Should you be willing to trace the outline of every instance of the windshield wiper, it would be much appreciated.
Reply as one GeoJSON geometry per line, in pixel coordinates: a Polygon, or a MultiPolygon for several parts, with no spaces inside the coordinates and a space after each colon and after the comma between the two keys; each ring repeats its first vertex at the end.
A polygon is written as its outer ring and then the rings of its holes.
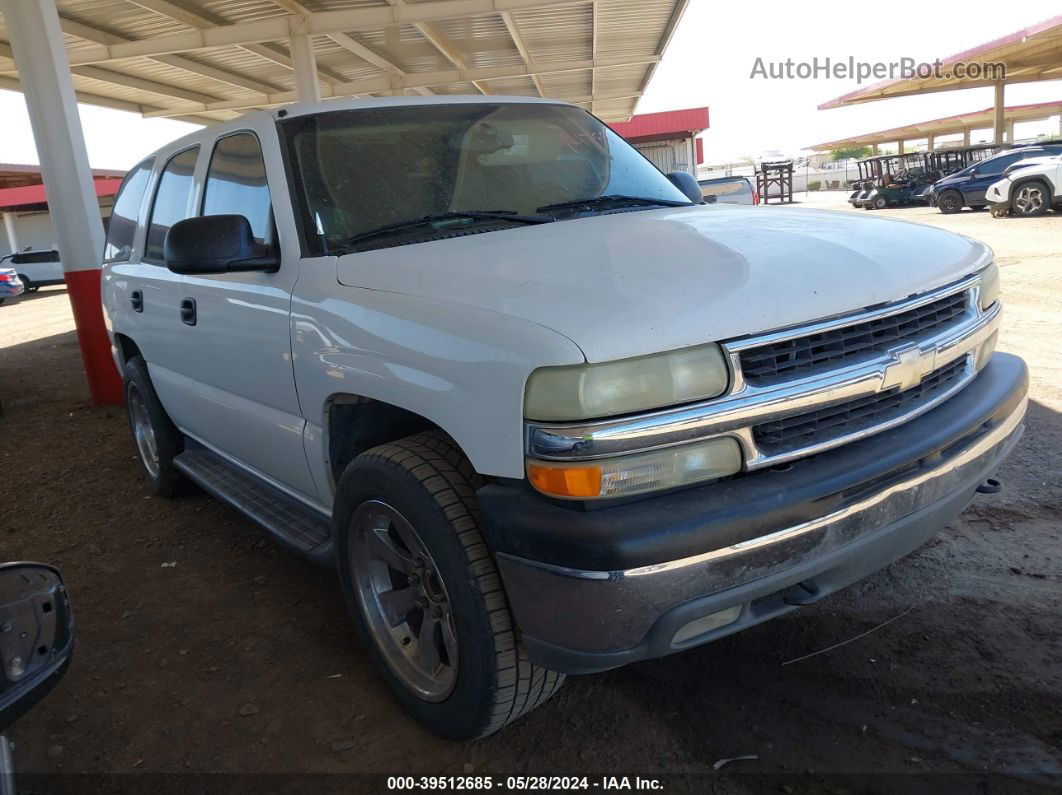
{"type": "MultiPolygon", "coordinates": [[[[347,238],[334,244],[341,248],[374,238],[437,224],[444,224],[449,221],[457,222],[466,221],[501,221],[525,224],[549,223],[555,221],[554,217],[547,215],[523,215],[507,210],[474,210],[472,211],[456,211],[434,214],[385,225],[347,238]]],[[[449,225],[443,229],[450,229],[449,225]]],[[[451,226],[459,226],[455,223],[451,226]]]]}
{"type": "Polygon", "coordinates": [[[629,206],[692,206],[691,202],[687,202],[617,194],[609,194],[600,196],[545,205],[537,208],[537,212],[547,212],[555,210],[585,208],[589,210],[629,206]]]}

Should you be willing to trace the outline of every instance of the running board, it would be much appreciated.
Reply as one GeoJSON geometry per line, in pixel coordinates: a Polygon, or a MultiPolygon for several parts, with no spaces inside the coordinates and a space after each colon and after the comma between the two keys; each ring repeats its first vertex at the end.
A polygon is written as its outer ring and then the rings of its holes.
{"type": "Polygon", "coordinates": [[[333,565],[331,518],[307,506],[232,464],[219,455],[207,449],[189,444],[185,451],[174,458],[174,465],[185,475],[213,497],[229,504],[260,525],[281,543],[315,562],[325,565],[333,565]]]}

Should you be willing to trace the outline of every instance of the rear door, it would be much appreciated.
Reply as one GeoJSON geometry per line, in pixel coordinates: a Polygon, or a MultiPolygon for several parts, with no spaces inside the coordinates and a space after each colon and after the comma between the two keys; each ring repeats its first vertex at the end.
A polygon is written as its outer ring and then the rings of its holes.
{"type": "Polygon", "coordinates": [[[131,338],[144,357],[155,388],[165,408],[174,418],[183,404],[183,382],[181,375],[186,357],[185,343],[175,328],[176,313],[175,304],[180,294],[181,277],[167,269],[162,260],[162,242],[170,226],[188,215],[192,193],[192,182],[199,151],[198,144],[158,159],[149,159],[131,171],[119,194],[109,223],[104,258],[104,271],[106,306],[114,330],[131,338]],[[146,223],[137,223],[143,214],[146,223]]]}
{"type": "Polygon", "coordinates": [[[1005,169],[1022,158],[1024,154],[1019,151],[987,160],[977,166],[970,180],[961,186],[966,205],[979,206],[986,204],[986,191],[994,183],[1000,179],[1005,169]]]}
{"type": "MultiPolygon", "coordinates": [[[[306,460],[302,440],[304,425],[294,381],[289,330],[291,294],[299,272],[299,257],[285,258],[276,272],[251,272],[184,276],[180,300],[194,303],[194,325],[177,320],[173,328],[186,340],[191,354],[184,372],[194,382],[180,426],[189,434],[285,489],[316,503],[317,495],[306,460]]],[[[269,122],[224,134],[203,157],[201,194],[196,203],[198,215],[240,214],[247,218],[258,241],[281,250],[271,197],[286,190],[274,129],[269,122]],[[273,156],[268,168],[263,143],[273,156]]],[[[175,303],[171,309],[175,319],[179,308],[175,303]]]]}

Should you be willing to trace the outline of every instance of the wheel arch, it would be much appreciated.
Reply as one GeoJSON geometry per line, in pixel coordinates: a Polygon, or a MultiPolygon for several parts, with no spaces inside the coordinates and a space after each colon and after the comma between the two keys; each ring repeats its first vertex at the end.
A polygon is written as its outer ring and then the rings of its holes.
{"type": "Polygon", "coordinates": [[[138,346],[132,338],[120,332],[115,332],[113,335],[114,343],[117,355],[120,360],[119,366],[123,365],[131,359],[137,356],[143,356],[138,346]]]}
{"type": "MultiPolygon", "coordinates": [[[[323,413],[323,436],[328,472],[336,485],[350,461],[359,454],[378,445],[399,440],[420,432],[432,430],[448,431],[433,420],[418,413],[397,405],[362,395],[350,393],[333,393],[326,401],[323,413]]],[[[454,443],[460,448],[459,442],[455,439],[454,443]]]]}

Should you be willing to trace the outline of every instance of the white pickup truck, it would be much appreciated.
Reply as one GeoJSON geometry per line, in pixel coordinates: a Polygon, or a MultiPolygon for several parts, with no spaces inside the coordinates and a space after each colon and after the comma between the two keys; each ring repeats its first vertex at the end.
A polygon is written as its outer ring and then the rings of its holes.
{"type": "Polygon", "coordinates": [[[176,495],[189,480],[250,516],[286,546],[336,569],[360,640],[401,702],[422,724],[443,735],[468,739],[493,732],[546,700],[568,675],[599,671],[696,646],[814,602],[912,551],[962,511],[1020,438],[1028,374],[1020,358],[994,352],[1001,311],[997,270],[985,245],[935,228],[848,213],[701,204],[699,188],[688,175],[664,175],[602,123],[583,110],[554,101],[495,97],[411,97],[337,101],[255,113],[182,137],[133,169],[117,199],[108,233],[103,295],[132,428],[147,481],[157,494],[176,495]]]}

